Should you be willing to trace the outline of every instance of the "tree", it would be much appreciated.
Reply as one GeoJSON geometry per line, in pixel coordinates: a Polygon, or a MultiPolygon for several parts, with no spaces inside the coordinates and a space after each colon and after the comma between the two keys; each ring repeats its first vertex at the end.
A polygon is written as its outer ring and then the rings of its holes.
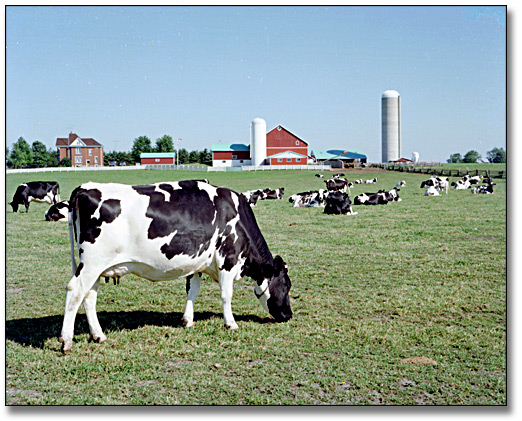
{"type": "Polygon", "coordinates": [[[148,153],[153,152],[153,148],[150,139],[146,136],[140,136],[134,140],[134,142],[130,153],[134,162],[140,162],[140,153],[148,153]]]}
{"type": "Polygon", "coordinates": [[[179,156],[179,161],[178,159],[179,164],[185,164],[189,162],[189,155],[188,151],[184,148],[180,148],[178,152],[179,156]]]}
{"type": "Polygon", "coordinates": [[[211,166],[212,164],[212,153],[205,148],[204,150],[200,152],[199,162],[202,164],[211,166]]]}
{"type": "Polygon", "coordinates": [[[48,166],[50,158],[49,151],[48,153],[46,146],[42,142],[38,141],[34,141],[32,145],[33,166],[39,168],[48,166]]]}
{"type": "Polygon", "coordinates": [[[462,161],[462,157],[460,153],[455,153],[449,156],[451,157],[446,161],[449,163],[461,163],[462,161]]]}
{"type": "Polygon", "coordinates": [[[174,150],[173,141],[171,136],[165,135],[156,140],[156,145],[154,149],[155,152],[173,152],[174,150]]]}
{"type": "Polygon", "coordinates": [[[13,146],[10,156],[10,160],[14,168],[20,168],[25,167],[32,164],[33,158],[32,152],[30,147],[23,137],[20,137],[16,143],[13,146]]]}
{"type": "Polygon", "coordinates": [[[200,156],[198,151],[191,151],[189,154],[188,162],[191,163],[198,163],[199,161],[200,156]]]}
{"type": "Polygon", "coordinates": [[[464,155],[463,162],[466,163],[476,163],[478,159],[482,158],[481,157],[481,156],[478,152],[474,150],[470,150],[464,155]]]}
{"type": "Polygon", "coordinates": [[[48,162],[48,167],[56,167],[58,166],[59,158],[59,154],[58,150],[50,148],[48,150],[49,157],[48,162]]]}
{"type": "Polygon", "coordinates": [[[60,160],[59,166],[62,167],[71,167],[72,165],[71,159],[68,157],[64,157],[64,158],[60,160]]]}
{"type": "Polygon", "coordinates": [[[490,163],[506,163],[506,153],[503,148],[493,148],[492,150],[487,152],[487,158],[490,163]]]}

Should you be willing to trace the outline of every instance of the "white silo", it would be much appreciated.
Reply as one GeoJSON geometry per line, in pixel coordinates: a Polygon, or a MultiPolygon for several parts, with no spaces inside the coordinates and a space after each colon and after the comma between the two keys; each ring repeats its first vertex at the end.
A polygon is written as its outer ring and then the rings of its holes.
{"type": "Polygon", "coordinates": [[[417,163],[419,160],[419,153],[417,152],[413,152],[412,157],[412,161],[413,159],[414,163],[417,163]]]}
{"type": "Polygon", "coordinates": [[[393,90],[386,90],[382,95],[381,105],[382,107],[382,162],[386,162],[398,160],[401,156],[401,117],[400,96],[398,92],[393,90]]]}
{"type": "Polygon", "coordinates": [[[254,118],[251,123],[250,126],[251,135],[250,144],[251,161],[252,165],[257,166],[262,165],[266,158],[266,123],[263,119],[259,118],[254,118]]]}

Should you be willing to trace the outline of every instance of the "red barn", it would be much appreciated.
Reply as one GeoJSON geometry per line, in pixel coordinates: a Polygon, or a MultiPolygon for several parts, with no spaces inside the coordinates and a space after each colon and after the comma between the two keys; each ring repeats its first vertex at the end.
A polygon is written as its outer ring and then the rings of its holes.
{"type": "MultiPolygon", "coordinates": [[[[266,137],[267,147],[267,157],[290,151],[307,158],[308,154],[308,143],[303,140],[280,125],[268,132],[266,137]]],[[[307,164],[306,160],[300,164],[307,164]]],[[[278,163],[273,165],[281,164],[279,161],[278,163]]]]}
{"type": "Polygon", "coordinates": [[[141,165],[155,164],[160,165],[171,165],[175,164],[175,152],[164,152],[162,153],[141,153],[140,155],[141,165]]]}

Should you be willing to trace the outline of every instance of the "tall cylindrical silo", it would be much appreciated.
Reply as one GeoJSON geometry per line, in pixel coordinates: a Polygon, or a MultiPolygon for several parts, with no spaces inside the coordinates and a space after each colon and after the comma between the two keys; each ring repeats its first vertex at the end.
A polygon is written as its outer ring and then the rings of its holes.
{"type": "Polygon", "coordinates": [[[398,92],[393,90],[386,90],[382,95],[381,106],[382,104],[382,162],[386,162],[398,160],[401,154],[401,115],[400,96],[398,92]]]}
{"type": "Polygon", "coordinates": [[[251,159],[252,165],[257,166],[262,165],[266,158],[266,123],[263,119],[259,118],[254,118],[250,124],[251,138],[250,147],[251,159]]]}

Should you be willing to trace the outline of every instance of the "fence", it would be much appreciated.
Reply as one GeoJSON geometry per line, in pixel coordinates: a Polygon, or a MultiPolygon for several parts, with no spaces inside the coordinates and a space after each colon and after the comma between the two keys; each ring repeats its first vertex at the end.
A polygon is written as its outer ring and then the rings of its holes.
{"type": "Polygon", "coordinates": [[[256,171],[289,170],[311,170],[326,171],[332,168],[327,165],[286,165],[264,166],[256,167],[252,166],[234,167],[216,167],[185,165],[169,165],[151,164],[149,165],[123,166],[113,167],[60,167],[38,168],[12,169],[7,169],[5,174],[25,173],[48,172],[65,172],[88,171],[138,170],[159,170],[182,171],[210,172],[241,171],[256,171]]]}
{"type": "Polygon", "coordinates": [[[459,168],[444,168],[439,165],[438,166],[426,165],[428,166],[421,165],[417,166],[400,164],[385,164],[373,164],[370,166],[393,171],[417,173],[436,175],[461,177],[464,175],[482,175],[491,178],[507,178],[506,171],[502,170],[478,169],[471,169],[467,168],[463,169],[459,168]]]}

